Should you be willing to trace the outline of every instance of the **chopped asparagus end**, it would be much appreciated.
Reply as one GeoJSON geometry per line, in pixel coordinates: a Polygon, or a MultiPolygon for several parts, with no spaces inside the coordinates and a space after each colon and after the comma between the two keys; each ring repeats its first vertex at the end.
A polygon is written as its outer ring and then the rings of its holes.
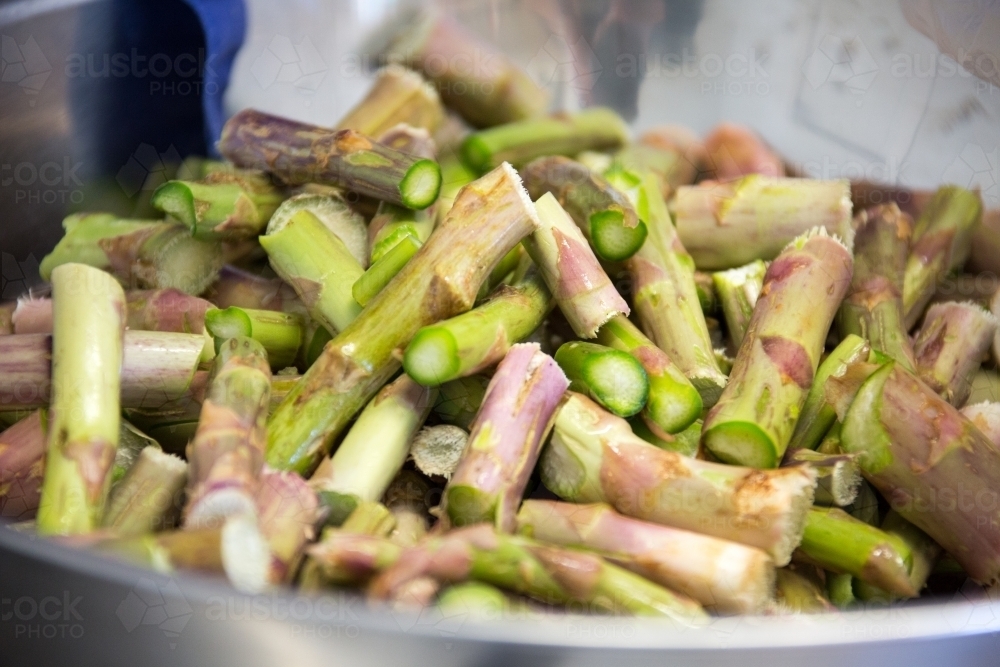
{"type": "Polygon", "coordinates": [[[591,343],[574,341],[564,344],[556,353],[555,358],[572,382],[571,389],[588,395],[617,416],[628,417],[638,413],[645,405],[649,395],[649,382],[647,374],[638,360],[626,352],[591,343]]]}
{"type": "Polygon", "coordinates": [[[453,526],[458,527],[466,526],[484,522],[493,522],[496,513],[497,495],[485,493],[476,487],[461,485],[449,485],[447,489],[446,505],[449,518],[453,526]]]}
{"type": "Polygon", "coordinates": [[[417,382],[425,386],[437,386],[454,377],[459,369],[459,361],[457,343],[452,333],[443,327],[425,327],[418,332],[405,350],[403,364],[406,373],[417,382]]]}
{"type": "Polygon", "coordinates": [[[460,151],[462,162],[476,173],[483,173],[489,170],[492,158],[492,150],[482,138],[476,134],[471,134],[461,144],[460,151]]]}
{"type": "Polygon", "coordinates": [[[507,607],[507,597],[502,591],[491,585],[472,581],[449,587],[439,597],[436,604],[446,617],[455,614],[469,614],[472,618],[485,620],[500,618],[507,607]]]}
{"type": "Polygon", "coordinates": [[[445,424],[423,428],[414,439],[410,448],[410,455],[419,471],[428,476],[441,476],[449,479],[457,467],[465,448],[469,435],[465,430],[457,426],[445,424]]]}
{"type": "Polygon", "coordinates": [[[222,341],[238,336],[245,336],[250,337],[252,333],[252,321],[244,309],[236,307],[230,307],[225,309],[211,309],[205,313],[206,329],[216,338],[216,351],[218,354],[222,341]]]}
{"type": "Polygon", "coordinates": [[[193,229],[197,226],[197,215],[194,194],[187,183],[180,181],[169,181],[157,188],[151,199],[151,205],[193,229]]]}
{"type": "Polygon", "coordinates": [[[596,254],[605,261],[623,261],[635,254],[645,241],[647,234],[647,227],[641,220],[633,227],[628,227],[623,224],[624,216],[621,211],[613,210],[606,210],[593,213],[589,218],[591,244],[596,254]]]}
{"type": "Polygon", "coordinates": [[[254,514],[234,516],[227,519],[222,529],[221,546],[221,555],[223,567],[231,583],[239,590],[250,593],[259,593],[267,587],[272,555],[269,545],[259,529],[254,514]]]}
{"type": "Polygon", "coordinates": [[[421,244],[411,235],[405,235],[387,252],[383,253],[354,284],[352,288],[352,294],[356,302],[364,308],[391,280],[416,253],[419,249],[421,244]]]}
{"type": "Polygon", "coordinates": [[[325,509],[327,514],[325,524],[332,526],[341,526],[355,510],[359,506],[359,501],[357,497],[349,494],[343,494],[333,491],[318,491],[318,495],[321,507],[325,509]]]}
{"type": "Polygon", "coordinates": [[[438,197],[442,181],[440,166],[434,161],[425,159],[414,163],[407,171],[399,185],[399,189],[402,201],[406,207],[416,210],[423,210],[435,202],[438,197]]]}
{"type": "Polygon", "coordinates": [[[706,447],[716,458],[725,463],[763,469],[774,468],[777,464],[777,454],[774,444],[769,436],[757,425],[751,422],[742,422],[735,421],[722,423],[703,434],[703,441],[706,447]]]}

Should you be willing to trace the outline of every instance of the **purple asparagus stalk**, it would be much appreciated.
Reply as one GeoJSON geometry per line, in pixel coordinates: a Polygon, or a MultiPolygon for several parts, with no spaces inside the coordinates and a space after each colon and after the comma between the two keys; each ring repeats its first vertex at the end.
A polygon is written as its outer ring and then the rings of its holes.
{"type": "Polygon", "coordinates": [[[300,301],[293,288],[282,280],[265,278],[232,266],[226,265],[220,270],[218,278],[206,291],[204,295],[206,299],[220,309],[234,306],[244,308],[280,311],[303,315],[307,315],[307,310],[304,304],[300,301]]]}
{"type": "Polygon", "coordinates": [[[514,531],[516,510],[550,428],[552,416],[569,384],[567,378],[553,359],[541,352],[538,343],[515,344],[501,362],[487,389],[486,396],[472,427],[465,451],[442,496],[443,515],[453,525],[462,526],[485,521],[493,523],[499,531],[510,532],[514,531]]]}
{"type": "Polygon", "coordinates": [[[319,517],[319,502],[315,493],[297,473],[275,471],[265,468],[260,476],[260,483],[255,496],[255,501],[260,531],[269,544],[271,555],[270,582],[275,584],[289,581],[307,544],[315,538],[314,526],[319,517]]]}
{"type": "Polygon", "coordinates": [[[16,521],[31,519],[38,507],[44,471],[44,457],[47,438],[48,416],[45,409],[35,411],[0,433],[0,518],[16,521]]]}
{"type": "Polygon", "coordinates": [[[222,347],[214,364],[195,437],[188,447],[187,458],[190,463],[188,504],[185,510],[184,526],[194,528],[206,525],[217,519],[240,513],[254,513],[254,496],[258,490],[266,433],[265,425],[270,392],[271,374],[265,351],[259,343],[246,337],[228,339],[222,347]]]}
{"type": "Polygon", "coordinates": [[[962,407],[971,392],[972,381],[993,341],[998,331],[998,321],[991,313],[972,303],[946,302],[935,304],[928,309],[921,327],[916,334],[913,343],[918,372],[922,379],[953,405],[962,407]]]}

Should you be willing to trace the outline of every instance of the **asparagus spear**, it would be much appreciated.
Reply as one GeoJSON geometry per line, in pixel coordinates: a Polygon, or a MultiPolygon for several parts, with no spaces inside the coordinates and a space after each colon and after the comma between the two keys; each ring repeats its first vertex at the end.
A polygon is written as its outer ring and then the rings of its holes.
{"type": "Polygon", "coordinates": [[[376,72],[374,82],[363,99],[356,104],[337,124],[337,129],[352,129],[369,136],[378,136],[400,123],[427,129],[433,132],[443,123],[445,114],[438,94],[419,74],[399,65],[391,64],[376,72]]]}
{"type": "MultiPolygon", "coordinates": [[[[354,533],[326,527],[320,541],[305,548],[308,558],[309,568],[316,573],[311,575],[323,584],[342,585],[362,585],[367,583],[373,576],[397,562],[404,549],[387,538],[368,534],[354,533]]],[[[304,580],[302,588],[309,588],[304,580]]]]}
{"type": "Polygon", "coordinates": [[[404,18],[406,28],[383,49],[386,60],[402,62],[422,72],[436,87],[445,105],[456,111],[469,123],[480,128],[516,121],[542,113],[548,105],[549,94],[534,82],[527,74],[500,52],[468,34],[454,19],[439,12],[428,12],[404,18]]]}
{"type": "Polygon", "coordinates": [[[564,315],[577,335],[584,338],[593,338],[601,325],[617,315],[630,313],[628,306],[615,289],[581,232],[551,193],[547,193],[534,202],[540,223],[538,229],[523,243],[533,261],[538,266],[544,280],[564,315]]]}
{"type": "Polygon", "coordinates": [[[128,306],[127,325],[129,329],[134,329],[183,333],[202,333],[205,329],[204,324],[205,312],[213,307],[212,303],[204,299],[192,296],[175,289],[139,290],[125,292],[128,306]]]}
{"type": "Polygon", "coordinates": [[[55,267],[51,276],[54,304],[52,346],[52,419],[49,427],[45,470],[37,517],[37,527],[40,534],[73,534],[90,532],[100,521],[110,484],[109,473],[119,438],[122,350],[125,325],[125,296],[119,284],[109,274],[82,264],[70,263],[55,267]]]}
{"type": "Polygon", "coordinates": [[[163,573],[171,573],[179,569],[187,569],[210,573],[224,573],[236,589],[248,593],[259,593],[267,588],[271,556],[267,542],[259,530],[255,517],[248,515],[238,515],[225,518],[221,525],[205,528],[176,530],[147,535],[100,540],[94,547],[98,551],[149,567],[163,573]]]}
{"type": "Polygon", "coordinates": [[[381,573],[371,584],[368,594],[378,600],[398,599],[400,591],[413,582],[427,577],[442,583],[456,583],[471,579],[491,584],[551,604],[577,603],[591,609],[623,614],[664,616],[685,626],[698,625],[707,620],[703,610],[696,602],[605,561],[596,555],[555,547],[524,538],[494,533],[489,526],[481,525],[458,530],[404,551],[396,563],[381,573]]]}
{"type": "Polygon", "coordinates": [[[761,292],[767,268],[767,264],[759,259],[744,266],[712,274],[712,281],[719,298],[729,334],[730,342],[733,350],[738,350],[746,334],[753,311],[761,292]]]}
{"type": "Polygon", "coordinates": [[[707,157],[707,167],[710,177],[720,180],[732,179],[752,174],[759,174],[771,177],[785,177],[785,170],[781,160],[753,131],[746,127],[730,123],[719,123],[705,138],[704,146],[707,157]]]}
{"type": "Polygon", "coordinates": [[[275,584],[289,581],[294,574],[298,563],[307,544],[315,538],[314,526],[319,516],[319,503],[315,493],[304,480],[295,473],[275,471],[264,469],[260,477],[260,483],[254,498],[260,532],[268,543],[271,559],[268,581],[275,584]]]}
{"type": "Polygon", "coordinates": [[[135,462],[122,479],[111,491],[103,517],[102,525],[113,530],[119,536],[141,535],[170,528],[180,506],[180,495],[187,479],[187,463],[175,455],[163,453],[158,447],[144,447],[135,462]]]}
{"type": "Polygon", "coordinates": [[[466,430],[469,429],[481,405],[484,398],[489,379],[480,374],[449,381],[439,387],[439,397],[434,407],[435,413],[444,423],[454,425],[466,430]]]}
{"type": "Polygon", "coordinates": [[[659,584],[688,596],[709,608],[724,613],[752,613],[761,611],[772,596],[774,584],[774,566],[770,557],[762,550],[708,536],[658,525],[622,516],[605,504],[577,505],[555,501],[526,500],[517,515],[518,531],[532,538],[564,546],[581,547],[595,551],[604,557],[659,584]]]}
{"type": "Polygon", "coordinates": [[[441,181],[440,167],[432,160],[417,158],[386,147],[351,129],[335,131],[267,114],[247,108],[229,119],[224,127],[218,145],[219,151],[238,166],[269,171],[289,184],[316,183],[338,186],[372,197],[418,210],[426,209],[437,199],[441,181]]]}
{"type": "Polygon", "coordinates": [[[729,383],[718,403],[705,418],[703,444],[714,456],[725,462],[758,467],[773,467],[779,463],[788,445],[800,410],[813,381],[831,323],[850,284],[852,265],[851,252],[838,240],[819,229],[797,238],[768,268],[763,288],[730,376],[729,383]],[[806,310],[799,304],[809,304],[806,310]]]}
{"type": "Polygon", "coordinates": [[[235,240],[257,237],[284,198],[280,189],[274,186],[266,175],[258,172],[234,171],[230,173],[217,173],[199,181],[170,180],[154,190],[151,201],[152,206],[189,227],[195,237],[210,240],[218,239],[235,240]]]}
{"type": "Polygon", "coordinates": [[[807,465],[816,470],[818,480],[814,502],[819,505],[836,505],[842,507],[849,505],[857,498],[861,481],[860,469],[855,455],[834,453],[825,453],[803,449],[788,452],[783,465],[807,465]]]}
{"type": "Polygon", "coordinates": [[[555,354],[555,359],[570,381],[570,388],[593,399],[609,411],[621,417],[628,417],[638,413],[645,406],[649,393],[648,377],[640,362],[628,353],[593,343],[572,341],[562,345],[555,354]]]}
{"type": "Polygon", "coordinates": [[[874,349],[898,361],[908,370],[916,369],[912,346],[903,322],[902,289],[913,221],[894,204],[868,208],[855,217],[855,264],[851,287],[838,315],[840,335],[856,334],[870,341],[874,349]]]}
{"type": "Polygon", "coordinates": [[[49,281],[54,267],[70,262],[78,262],[109,271],[128,287],[156,289],[175,288],[190,294],[198,294],[204,291],[215,278],[222,264],[222,254],[220,244],[192,238],[187,228],[181,224],[144,220],[128,220],[104,213],[73,214],[63,220],[64,236],[39,265],[41,277],[49,281]]]}
{"type": "Polygon", "coordinates": [[[406,348],[402,363],[407,373],[421,384],[435,386],[482,371],[500,361],[512,345],[526,338],[539,327],[553,305],[552,297],[540,275],[531,270],[524,278],[512,285],[500,285],[486,302],[465,313],[420,329],[406,348]]]}
{"type": "Polygon", "coordinates": [[[1000,453],[974,425],[921,381],[891,361],[869,378],[861,388],[843,422],[841,445],[846,452],[860,452],[859,461],[864,475],[903,517],[924,531],[956,558],[974,580],[986,584],[1000,576],[1000,537],[993,528],[1000,519],[1000,508],[981,499],[993,497],[1000,480],[1000,453]]]}
{"type": "Polygon", "coordinates": [[[969,303],[947,302],[933,305],[927,311],[923,324],[916,334],[913,345],[918,373],[925,382],[955,406],[962,406],[970,394],[973,380],[998,331],[998,320],[989,312],[974,304],[969,303]]]}
{"type": "Polygon", "coordinates": [[[516,511],[551,425],[551,417],[570,383],[554,360],[541,352],[537,343],[527,343],[513,346],[501,362],[487,389],[485,397],[473,424],[465,451],[442,496],[443,516],[453,525],[461,526],[487,521],[503,532],[514,531],[516,511]]]}
{"type": "Polygon", "coordinates": [[[240,513],[254,513],[254,497],[258,488],[263,459],[265,428],[271,381],[271,375],[265,350],[258,342],[246,337],[237,337],[225,341],[214,364],[196,433],[186,452],[190,465],[187,504],[184,515],[185,527],[207,526],[214,520],[240,513]]]}
{"type": "Polygon", "coordinates": [[[436,391],[421,386],[404,374],[383,389],[365,408],[332,457],[324,460],[319,466],[309,482],[330,512],[327,522],[339,526],[355,508],[359,501],[378,501],[406,461],[411,440],[426,418],[434,402],[436,391]]]}
{"type": "Polygon", "coordinates": [[[526,189],[535,201],[548,192],[553,195],[588,239],[597,256],[605,262],[622,261],[633,255],[643,243],[647,235],[646,225],[638,216],[630,201],[603,178],[578,162],[561,156],[546,156],[534,160],[520,170],[526,189]]]}
{"type": "Polygon", "coordinates": [[[899,537],[885,532],[856,519],[840,509],[815,507],[809,511],[803,538],[795,557],[838,573],[849,573],[862,580],[904,597],[916,597],[919,592],[913,588],[909,576],[913,559],[909,546],[899,537]]]}
{"type": "Polygon", "coordinates": [[[871,347],[867,341],[857,335],[848,334],[840,343],[819,365],[797,419],[794,431],[788,445],[788,452],[794,452],[801,449],[815,450],[838,418],[832,400],[832,392],[827,391],[830,379],[844,377],[855,364],[871,362],[871,347]]]}
{"type": "Polygon", "coordinates": [[[392,352],[408,343],[419,328],[471,308],[480,284],[495,263],[537,225],[536,215],[514,171],[507,164],[466,187],[458,197],[450,213],[418,253],[353,322],[332,340],[296,387],[273,413],[269,423],[267,461],[272,467],[307,472],[315,466],[350,419],[400,366],[392,352]]]}
{"type": "Polygon", "coordinates": [[[812,566],[799,567],[794,564],[788,567],[778,569],[776,573],[776,599],[779,610],[786,610],[795,613],[818,613],[835,611],[836,609],[825,596],[821,578],[817,574],[812,566]],[[812,569],[811,574],[806,568],[812,569]]]}
{"type": "Polygon", "coordinates": [[[281,311],[307,316],[307,310],[298,298],[292,287],[279,278],[268,278],[248,272],[227,264],[220,271],[218,278],[204,293],[204,298],[219,308],[235,307],[281,311]]]}
{"type": "Polygon", "coordinates": [[[48,433],[49,416],[46,410],[39,408],[0,433],[0,518],[14,521],[31,519],[38,507],[44,473],[44,459],[48,433]]]}
{"type": "Polygon", "coordinates": [[[720,270],[741,266],[756,260],[770,260],[776,257],[786,245],[798,236],[817,226],[845,239],[850,237],[851,207],[849,184],[846,180],[825,180],[776,178],[752,175],[733,181],[705,181],[695,186],[683,186],[678,189],[672,208],[678,236],[698,267],[703,270],[720,270]]]}
{"type": "MultiPolygon", "coordinates": [[[[938,560],[942,553],[941,547],[922,531],[893,510],[889,510],[880,527],[883,531],[902,541],[910,551],[912,559],[909,577],[912,589],[916,591],[923,589],[938,560]]],[[[864,581],[854,581],[854,591],[858,598],[866,602],[877,600],[887,603],[899,598],[899,595],[877,587],[864,581]]]]}
{"type": "Polygon", "coordinates": [[[352,295],[355,301],[362,307],[366,306],[391,280],[416,253],[419,249],[421,243],[406,235],[401,239],[387,252],[372,262],[371,266],[356,280],[352,287],[352,295]]]}
{"type": "Polygon", "coordinates": [[[571,393],[557,414],[553,436],[541,459],[541,477],[545,486],[561,498],[573,502],[606,502],[625,515],[755,546],[769,553],[777,565],[785,565],[801,538],[806,512],[813,500],[817,472],[804,466],[762,471],[691,459],[650,445],[631,433],[626,421],[609,414],[580,394],[571,393]]]}
{"type": "Polygon", "coordinates": [[[966,405],[960,409],[961,414],[972,422],[988,440],[1000,449],[1000,403],[992,402],[983,402],[975,404],[966,405]]]}
{"type": "Polygon", "coordinates": [[[422,428],[414,439],[410,448],[410,456],[419,471],[426,475],[443,477],[449,479],[454,473],[461,459],[469,438],[469,433],[457,426],[445,424],[422,428]]]}
{"type": "Polygon", "coordinates": [[[701,414],[703,405],[700,395],[691,383],[672,362],[669,356],[660,349],[623,315],[619,315],[600,328],[597,339],[600,344],[631,354],[641,364],[647,375],[649,388],[648,397],[641,413],[645,423],[657,436],[662,437],[678,433],[689,427],[701,414]]]}
{"type": "Polygon", "coordinates": [[[629,130],[623,119],[612,109],[601,107],[593,107],[576,113],[523,120],[475,132],[466,137],[461,146],[461,156],[464,163],[474,171],[481,173],[507,162],[517,165],[523,165],[538,157],[553,155],[574,155],[585,150],[600,150],[617,148],[628,142],[629,130]]]}
{"type": "Polygon", "coordinates": [[[434,227],[435,219],[433,215],[427,212],[414,211],[382,202],[368,227],[368,245],[371,262],[376,262],[392,250],[401,240],[408,238],[420,245],[426,241],[434,227]]]}
{"type": "Polygon", "coordinates": [[[291,285],[308,309],[311,317],[331,331],[343,330],[356,318],[361,308],[353,298],[352,287],[364,271],[350,253],[345,244],[314,215],[303,209],[282,222],[273,219],[266,235],[260,237],[261,244],[267,252],[272,268],[291,285]]]}
{"type": "Polygon", "coordinates": [[[634,303],[642,327],[659,348],[667,354],[697,389],[705,406],[714,405],[727,381],[717,363],[706,321],[698,300],[692,261],[677,235],[652,175],[648,172],[641,176],[620,170],[609,177],[612,184],[627,192],[641,218],[647,222],[650,234],[642,247],[626,264],[633,281],[634,303]]]}
{"type": "Polygon", "coordinates": [[[938,189],[915,223],[912,238],[912,245],[905,269],[903,288],[903,308],[906,327],[910,329],[918,322],[939,281],[964,264],[970,253],[972,236],[982,218],[982,204],[977,194],[956,186],[945,186],[938,189]]]}
{"type": "Polygon", "coordinates": [[[209,334],[214,337],[216,349],[219,350],[227,340],[239,336],[251,338],[261,344],[273,369],[278,370],[294,364],[304,339],[303,322],[301,316],[273,311],[230,307],[225,309],[211,308],[205,315],[205,325],[209,334]]]}

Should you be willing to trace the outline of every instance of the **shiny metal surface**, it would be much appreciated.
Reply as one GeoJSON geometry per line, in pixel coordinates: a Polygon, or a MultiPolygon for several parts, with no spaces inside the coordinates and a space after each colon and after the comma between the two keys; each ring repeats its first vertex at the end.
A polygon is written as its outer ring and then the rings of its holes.
{"type": "MultiPolygon", "coordinates": [[[[528,621],[507,618],[484,624],[463,617],[371,610],[349,593],[314,600],[286,591],[250,599],[219,582],[188,575],[164,577],[8,530],[0,530],[0,660],[1,664],[254,665],[294,664],[573,665],[843,665],[996,665],[1000,657],[1000,602],[970,584],[952,599],[821,617],[721,618],[697,630],[646,620],[561,616],[528,621]]],[[[992,82],[963,74],[906,20],[897,3],[861,8],[849,3],[757,2],[518,3],[499,1],[488,4],[448,2],[451,10],[543,79],[566,107],[601,101],[621,109],[639,129],[664,121],[685,123],[700,133],[724,119],[750,123],[806,174],[829,177],[862,177],[925,188],[946,180],[981,188],[987,206],[1000,206],[1000,92],[992,82]],[[608,6],[615,6],[625,17],[607,27],[608,6]],[[647,62],[641,76],[628,68],[635,58],[647,62]],[[937,75],[923,75],[932,60],[942,66],[937,75]]],[[[159,3],[159,14],[145,12],[146,30],[135,32],[130,2],[0,2],[4,71],[0,85],[0,297],[10,299],[37,280],[37,260],[58,240],[61,217],[76,209],[107,209],[135,216],[170,162],[205,149],[197,96],[196,77],[104,76],[68,67],[89,55],[118,54],[198,54],[202,38],[182,3],[159,3]]],[[[250,105],[314,122],[329,122],[361,96],[366,84],[364,36],[396,3],[278,3],[250,0],[251,27],[226,100],[230,110],[250,105]],[[286,43],[298,47],[299,77],[271,74],[260,63],[286,43]]]]}

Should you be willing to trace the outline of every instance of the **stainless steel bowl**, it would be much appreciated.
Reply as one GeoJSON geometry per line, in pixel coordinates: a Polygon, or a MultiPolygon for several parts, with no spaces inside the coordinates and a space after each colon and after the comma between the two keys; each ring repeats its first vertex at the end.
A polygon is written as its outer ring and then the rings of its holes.
{"type": "MultiPolygon", "coordinates": [[[[953,597],[827,616],[719,618],[698,630],[655,621],[561,615],[541,619],[476,621],[463,617],[369,609],[350,592],[314,598],[283,590],[267,596],[245,597],[222,582],[185,574],[168,578],[12,530],[0,530],[0,652],[4,664],[217,664],[221,665],[322,664],[610,664],[775,665],[998,664],[1000,603],[970,583],[953,597]]],[[[721,119],[745,122],[757,128],[801,172],[820,177],[866,178],[915,187],[932,187],[944,180],[981,188],[987,207],[999,206],[1000,91],[988,77],[968,76],[915,28],[910,3],[862,7],[849,3],[635,2],[518,3],[499,0],[488,5],[452,2],[446,8],[493,41],[550,87],[563,107],[602,102],[616,107],[640,129],[665,121],[683,123],[702,133],[721,119]]],[[[197,53],[205,42],[190,10],[178,1],[140,10],[132,2],[45,0],[0,3],[3,68],[0,84],[0,240],[3,299],[12,298],[37,281],[37,260],[58,240],[62,216],[76,209],[110,209],[125,215],[143,211],[144,198],[170,161],[205,150],[203,115],[191,76],[101,75],[103,54],[139,55],[197,53]]],[[[364,38],[396,3],[272,3],[250,0],[247,42],[236,60],[226,108],[252,106],[315,122],[330,122],[357,100],[366,85],[364,38]]]]}

